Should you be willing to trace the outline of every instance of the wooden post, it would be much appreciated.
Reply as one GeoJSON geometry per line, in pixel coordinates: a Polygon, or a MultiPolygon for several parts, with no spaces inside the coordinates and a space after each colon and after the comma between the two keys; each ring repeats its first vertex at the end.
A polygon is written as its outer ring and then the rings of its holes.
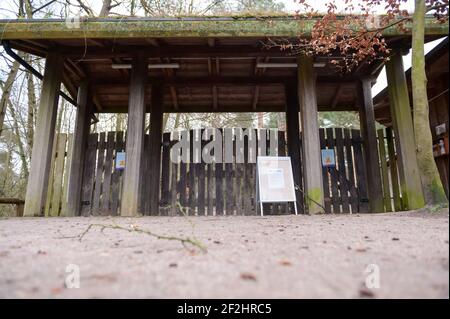
{"type": "Polygon", "coordinates": [[[59,93],[63,70],[64,58],[58,53],[52,52],[47,55],[39,108],[37,118],[37,124],[32,151],[31,167],[27,187],[24,211],[24,216],[38,216],[42,215],[48,186],[48,178],[50,166],[52,147],[55,134],[55,127],[57,111],[58,107],[59,93]]]}
{"type": "Polygon", "coordinates": [[[150,131],[149,152],[150,173],[149,186],[149,206],[151,215],[158,215],[159,211],[160,176],[161,160],[161,152],[163,125],[163,87],[160,85],[153,85],[151,95],[150,131]]]}
{"type": "Polygon", "coordinates": [[[293,176],[295,184],[301,188],[296,190],[297,206],[299,212],[304,212],[303,201],[304,195],[299,189],[303,189],[301,174],[301,157],[300,142],[299,119],[299,112],[298,89],[297,84],[293,83],[292,85],[285,85],[286,105],[286,123],[287,135],[288,153],[291,158],[293,176]]]}
{"type": "Polygon", "coordinates": [[[384,206],[379,159],[377,147],[377,141],[373,103],[371,89],[372,79],[368,77],[366,78],[361,78],[357,84],[357,90],[360,107],[360,122],[363,139],[364,151],[364,158],[366,173],[369,202],[370,212],[384,212],[384,206]]]}
{"type": "Polygon", "coordinates": [[[141,209],[139,199],[143,161],[142,162],[144,146],[145,124],[145,91],[148,74],[148,61],[143,52],[138,52],[133,61],[130,83],[127,132],[126,141],[126,166],[124,174],[121,205],[121,216],[135,216],[139,214],[141,209]]]}
{"type": "Polygon", "coordinates": [[[302,161],[304,165],[303,175],[304,179],[304,188],[306,200],[306,206],[309,214],[324,213],[324,197],[322,169],[319,132],[315,76],[313,68],[313,60],[311,57],[301,56],[298,60],[298,79],[299,91],[300,111],[302,127],[302,161]]]}
{"type": "Polygon", "coordinates": [[[403,209],[417,209],[423,207],[425,203],[416,156],[416,148],[408,89],[403,64],[402,54],[397,51],[386,64],[386,70],[391,113],[395,134],[400,182],[401,188],[403,209]]]}
{"type": "Polygon", "coordinates": [[[65,212],[65,216],[79,216],[81,213],[81,199],[82,179],[84,168],[85,153],[87,146],[87,138],[89,134],[92,103],[89,99],[89,89],[87,81],[83,81],[78,89],[77,104],[77,111],[72,148],[72,157],[70,162],[68,192],[67,212],[65,212]]]}

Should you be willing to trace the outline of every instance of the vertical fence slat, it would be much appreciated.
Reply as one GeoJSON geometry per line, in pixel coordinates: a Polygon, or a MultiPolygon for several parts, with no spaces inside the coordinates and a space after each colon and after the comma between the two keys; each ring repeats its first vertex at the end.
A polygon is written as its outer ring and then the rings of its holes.
{"type": "MultiPolygon", "coordinates": [[[[103,200],[110,204],[110,211],[112,215],[118,215],[119,211],[120,203],[121,186],[123,171],[115,169],[114,158],[111,151],[111,157],[106,157],[111,159],[111,165],[107,166],[113,171],[111,179],[111,183],[106,183],[106,174],[105,177],[105,183],[104,188],[110,186],[110,197],[108,196],[106,191],[105,191],[103,200]]],[[[118,152],[123,151],[125,146],[124,137],[124,132],[116,132],[116,138],[114,144],[114,136],[112,131],[111,137],[109,134],[108,137],[108,153],[110,149],[114,151],[114,155],[118,152]]]]}
{"type": "Polygon", "coordinates": [[[106,152],[106,156],[104,162],[104,177],[102,185],[101,208],[101,214],[105,215],[111,212],[111,197],[112,199],[111,193],[112,175],[114,170],[114,166],[115,166],[113,162],[115,143],[116,132],[107,132],[106,152]]]}
{"type": "Polygon", "coordinates": [[[216,215],[222,215],[224,214],[223,203],[223,163],[215,163],[215,177],[216,185],[215,183],[216,188],[215,197],[216,215]]]}
{"type": "Polygon", "coordinates": [[[206,144],[202,137],[203,135],[204,130],[202,129],[199,134],[200,134],[198,138],[200,139],[201,147],[200,151],[198,155],[200,160],[200,162],[196,164],[197,175],[198,179],[198,192],[197,207],[198,205],[197,211],[199,216],[201,216],[205,215],[206,210],[205,203],[206,205],[205,199],[206,195],[205,174],[205,169],[206,167],[204,162],[202,158],[202,152],[203,148],[206,144]]]}
{"type": "Polygon", "coordinates": [[[243,193],[244,211],[243,215],[248,215],[252,214],[251,192],[250,188],[252,187],[251,182],[251,173],[253,169],[252,164],[249,163],[249,140],[248,135],[244,135],[244,162],[243,166],[244,170],[243,179],[243,193]]]}
{"type": "Polygon", "coordinates": [[[98,134],[94,133],[88,136],[88,143],[85,161],[83,177],[82,194],[82,201],[81,216],[89,216],[91,211],[93,190],[94,181],[95,173],[95,167],[97,150],[97,146],[98,134]]]}
{"type": "Polygon", "coordinates": [[[233,143],[234,157],[235,155],[234,165],[235,169],[234,170],[234,179],[235,213],[237,215],[243,215],[242,190],[243,164],[237,162],[238,154],[242,154],[242,150],[237,149],[240,144],[236,142],[242,138],[242,129],[235,129],[235,139],[233,143]]]}
{"type": "MultiPolygon", "coordinates": [[[[338,188],[338,176],[337,171],[335,167],[329,168],[329,169],[331,184],[331,192],[332,212],[335,213],[339,213],[340,211],[340,204],[338,188]]],[[[328,148],[329,148],[334,150],[335,142],[333,134],[333,129],[331,128],[327,128],[326,131],[326,139],[328,148]]]]}
{"type": "Polygon", "coordinates": [[[342,212],[346,212],[346,213],[350,212],[349,204],[348,187],[345,162],[344,153],[344,145],[342,128],[335,128],[336,144],[336,150],[338,169],[339,187],[342,204],[342,212]]]}
{"type": "MultiPolygon", "coordinates": [[[[287,156],[286,143],[285,131],[278,131],[278,151],[279,156],[287,156]]],[[[278,206],[280,206],[280,213],[284,214],[288,214],[289,212],[289,205],[286,203],[282,203],[278,206]]]]}
{"type": "Polygon", "coordinates": [[[53,177],[53,185],[52,200],[51,207],[49,212],[49,216],[59,216],[60,207],[62,196],[63,172],[64,168],[65,152],[66,146],[67,134],[60,133],[58,136],[57,149],[55,163],[55,167],[53,177]]]}
{"type": "Polygon", "coordinates": [[[170,168],[170,179],[171,183],[170,188],[170,208],[169,212],[168,212],[170,216],[176,216],[180,210],[180,206],[183,210],[185,208],[181,206],[179,201],[177,197],[178,193],[178,178],[177,180],[179,165],[175,163],[171,163],[170,168]]]}
{"type": "Polygon", "coordinates": [[[382,180],[383,196],[385,212],[391,212],[392,210],[389,181],[387,165],[386,156],[385,142],[384,135],[384,129],[377,130],[378,144],[381,172],[382,180]]]}
{"type": "Polygon", "coordinates": [[[362,140],[361,135],[359,130],[352,129],[352,142],[354,153],[355,163],[354,161],[357,180],[358,190],[358,212],[368,212],[369,208],[368,203],[368,199],[366,181],[366,175],[364,165],[364,161],[362,151],[362,140]]]}
{"type": "Polygon", "coordinates": [[[170,155],[171,142],[170,141],[170,133],[164,133],[163,138],[161,172],[161,190],[160,211],[161,215],[168,215],[169,209],[170,209],[169,205],[170,197],[170,168],[171,164],[170,155]]]}
{"type": "Polygon", "coordinates": [[[101,132],[99,135],[99,138],[97,150],[98,155],[97,158],[96,172],[94,188],[94,192],[92,208],[92,213],[95,217],[95,215],[99,215],[100,211],[100,199],[102,188],[102,184],[104,165],[104,157],[106,142],[105,140],[106,138],[105,132],[101,132]]]}
{"type": "Polygon", "coordinates": [[[196,192],[195,188],[196,185],[195,172],[194,153],[193,148],[195,135],[193,130],[190,130],[189,135],[190,133],[190,158],[189,162],[188,181],[188,204],[187,206],[189,207],[187,211],[188,215],[195,215],[196,199],[196,192]]]}
{"type": "MultiPolygon", "coordinates": [[[[250,195],[249,197],[250,199],[250,210],[249,214],[252,215],[256,214],[257,211],[256,206],[256,174],[256,156],[254,160],[255,163],[251,163],[249,164],[251,168],[249,171],[248,181],[247,183],[250,195]]],[[[249,129],[249,131],[251,130],[254,137],[255,137],[256,141],[256,147],[255,152],[257,156],[258,153],[258,145],[259,145],[257,136],[257,130],[255,129],[249,129]]]]}
{"type": "Polygon", "coordinates": [[[358,193],[357,188],[355,182],[355,178],[353,160],[353,153],[351,137],[351,129],[344,129],[344,141],[346,149],[346,157],[348,172],[348,187],[350,194],[350,202],[352,213],[358,212],[358,193]]]}
{"type": "Polygon", "coordinates": [[[207,164],[207,215],[212,216],[214,215],[214,188],[215,184],[214,173],[214,168],[213,164],[207,164]]]}
{"type": "Polygon", "coordinates": [[[44,216],[49,216],[50,212],[52,198],[53,188],[53,180],[55,163],[57,148],[58,137],[59,135],[58,133],[53,140],[52,151],[50,166],[49,173],[49,178],[47,192],[46,199],[46,203],[44,211],[44,216]]]}
{"type": "Polygon", "coordinates": [[[141,212],[145,215],[151,215],[155,216],[159,214],[159,212],[151,211],[150,208],[150,200],[151,194],[149,193],[154,190],[150,190],[149,186],[150,176],[152,173],[150,167],[150,155],[151,157],[150,151],[151,147],[150,146],[150,138],[149,134],[144,134],[144,150],[142,160],[142,170],[140,178],[140,192],[139,201],[140,199],[141,212]]]}
{"type": "Polygon", "coordinates": [[[386,137],[388,150],[389,164],[390,173],[391,179],[392,191],[395,211],[402,211],[402,203],[400,195],[399,177],[397,167],[397,161],[395,149],[395,144],[393,135],[392,128],[386,128],[386,137]]]}
{"type": "Polygon", "coordinates": [[[72,157],[73,137],[73,133],[69,133],[71,134],[68,134],[68,139],[66,151],[66,156],[64,170],[64,171],[63,194],[62,199],[60,216],[66,216],[68,199],[68,186],[70,165],[72,157]]]}
{"type": "MultiPolygon", "coordinates": [[[[324,200],[325,212],[327,213],[331,213],[331,206],[330,185],[330,176],[328,168],[322,165],[323,186],[324,192],[324,200]]],[[[319,137],[320,141],[321,149],[325,149],[327,144],[326,145],[325,133],[325,129],[321,128],[320,130],[319,128],[319,137]]]]}

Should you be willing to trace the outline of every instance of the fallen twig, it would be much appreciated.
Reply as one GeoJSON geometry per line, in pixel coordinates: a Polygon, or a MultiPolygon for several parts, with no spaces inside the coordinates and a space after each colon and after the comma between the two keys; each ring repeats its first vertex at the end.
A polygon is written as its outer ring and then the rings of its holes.
{"type": "Polygon", "coordinates": [[[206,254],[207,248],[200,242],[196,239],[187,237],[185,238],[174,236],[169,236],[156,234],[150,231],[139,228],[137,226],[133,226],[129,228],[118,225],[93,224],[90,224],[81,234],[77,236],[80,242],[81,242],[85,235],[94,227],[100,227],[102,233],[106,229],[117,229],[126,231],[131,232],[136,232],[146,234],[155,238],[165,240],[173,240],[181,242],[184,247],[188,249],[187,245],[191,245],[199,249],[206,254]]]}

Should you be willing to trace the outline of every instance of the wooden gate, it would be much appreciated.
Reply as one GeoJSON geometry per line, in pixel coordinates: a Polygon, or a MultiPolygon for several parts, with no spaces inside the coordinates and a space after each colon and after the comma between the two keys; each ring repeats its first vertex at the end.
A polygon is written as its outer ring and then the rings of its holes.
{"type": "MultiPolygon", "coordinates": [[[[160,201],[160,215],[206,215],[210,216],[221,215],[255,215],[256,164],[249,161],[248,146],[248,136],[244,135],[244,163],[237,163],[234,152],[232,163],[215,163],[207,164],[203,160],[199,163],[194,163],[192,159],[195,154],[191,154],[191,162],[175,164],[170,161],[171,139],[171,133],[164,133],[163,138],[160,201]]],[[[252,129],[254,136],[258,136],[256,145],[259,155],[286,156],[285,132],[275,131],[271,134],[269,130],[252,129]],[[277,152],[270,154],[270,149],[271,138],[278,145],[277,152]],[[267,137],[265,143],[261,143],[263,137],[267,137]]],[[[289,212],[287,204],[264,204],[265,213],[279,214],[289,212]]],[[[200,135],[191,130],[190,135],[190,146],[199,141],[200,135]]],[[[200,141],[204,145],[210,143],[212,139],[200,141]]],[[[149,206],[145,201],[149,196],[143,196],[145,208],[149,206]]],[[[224,158],[225,154],[222,152],[220,161],[225,162],[224,158]]],[[[233,141],[233,150],[236,151],[236,141],[233,141]]],[[[222,135],[222,145],[225,145],[224,133],[222,135]]]]}
{"type": "Polygon", "coordinates": [[[335,153],[335,157],[336,167],[322,167],[325,209],[326,213],[355,212],[363,212],[368,211],[368,199],[366,185],[366,175],[363,157],[362,140],[360,131],[354,129],[328,128],[319,130],[321,149],[333,149],[335,153]]]}

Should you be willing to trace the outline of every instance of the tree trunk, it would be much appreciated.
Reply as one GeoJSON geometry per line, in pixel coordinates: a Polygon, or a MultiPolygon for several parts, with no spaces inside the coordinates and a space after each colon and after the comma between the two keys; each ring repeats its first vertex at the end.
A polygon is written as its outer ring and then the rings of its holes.
{"type": "Polygon", "coordinates": [[[264,128],[264,113],[260,112],[257,114],[257,118],[258,128],[264,128]]]}
{"type": "Polygon", "coordinates": [[[11,70],[4,84],[3,89],[2,95],[0,101],[0,136],[2,135],[3,129],[4,120],[11,91],[12,87],[17,75],[17,73],[19,69],[19,63],[15,61],[12,66],[11,70]]]}
{"type": "Polygon", "coordinates": [[[103,3],[100,13],[99,17],[105,17],[109,15],[111,8],[111,0],[104,0],[103,3]]]}
{"type": "Polygon", "coordinates": [[[124,130],[124,124],[125,118],[123,114],[119,113],[117,114],[116,115],[116,122],[115,126],[116,131],[120,131],[124,130]]]}
{"type": "Polygon", "coordinates": [[[415,9],[413,17],[412,44],[412,88],[414,116],[413,115],[415,140],[417,148],[417,157],[426,203],[429,205],[443,204],[448,203],[432,151],[433,147],[431,131],[429,121],[429,109],[427,93],[427,80],[425,70],[424,43],[424,30],[426,7],[425,0],[415,0],[415,9]]]}
{"type": "Polygon", "coordinates": [[[18,153],[21,161],[23,178],[27,181],[29,173],[28,166],[27,156],[26,154],[24,145],[21,138],[21,135],[19,127],[19,121],[18,116],[15,109],[13,105],[9,100],[8,102],[10,109],[10,113],[13,120],[13,126],[14,134],[16,138],[15,142],[19,152],[18,153]]]}
{"type": "MultiPolygon", "coordinates": [[[[31,152],[33,143],[34,131],[34,113],[36,109],[36,98],[33,75],[30,73],[26,74],[27,80],[28,103],[27,118],[27,125],[26,129],[28,153],[31,161],[31,152]]],[[[31,60],[29,55],[27,53],[27,60],[31,65],[31,60]]]]}

